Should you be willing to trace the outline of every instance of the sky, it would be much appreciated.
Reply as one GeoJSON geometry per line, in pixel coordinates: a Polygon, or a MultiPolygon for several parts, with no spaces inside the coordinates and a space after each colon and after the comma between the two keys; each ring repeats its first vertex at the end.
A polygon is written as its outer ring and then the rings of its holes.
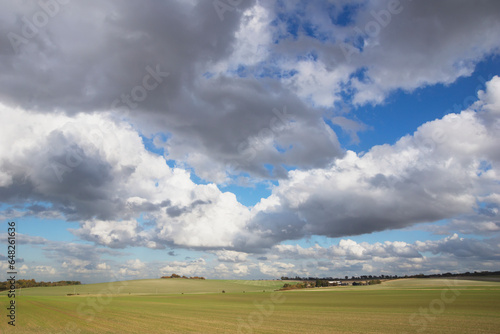
{"type": "Polygon", "coordinates": [[[49,281],[76,280],[88,283],[127,279],[158,278],[172,273],[218,279],[272,279],[287,276],[335,277],[500,270],[500,1],[322,0],[202,0],[134,1],[60,0],[14,1],[0,0],[0,243],[0,270],[7,272],[7,222],[16,221],[16,268],[19,278],[49,281]]]}

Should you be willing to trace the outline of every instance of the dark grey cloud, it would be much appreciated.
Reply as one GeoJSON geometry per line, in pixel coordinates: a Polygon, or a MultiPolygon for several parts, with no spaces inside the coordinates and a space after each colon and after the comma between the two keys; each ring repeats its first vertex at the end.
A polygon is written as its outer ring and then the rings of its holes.
{"type": "MultiPolygon", "coordinates": [[[[320,119],[276,81],[262,82],[252,79],[215,77],[211,80],[202,76],[212,65],[227,58],[235,48],[235,32],[239,28],[242,12],[253,5],[254,1],[246,1],[220,19],[211,2],[203,1],[189,3],[180,1],[136,3],[132,1],[124,1],[116,4],[99,2],[83,3],[75,1],[63,6],[41,29],[36,29],[39,33],[13,48],[9,40],[0,39],[0,48],[5,53],[0,69],[4,75],[0,81],[0,98],[3,102],[42,112],[51,112],[58,110],[69,113],[109,110],[126,115],[148,136],[160,131],[173,135],[169,157],[193,165],[198,173],[211,180],[210,173],[204,174],[203,167],[214,161],[221,163],[219,170],[224,170],[230,163],[236,172],[245,171],[260,177],[270,177],[263,165],[267,163],[274,165],[276,169],[271,177],[282,178],[287,175],[281,164],[309,167],[320,166],[341,153],[336,138],[323,129],[317,130],[320,119]],[[240,149],[252,138],[259,138],[261,131],[269,129],[273,117],[272,109],[293,108],[294,120],[310,128],[290,130],[282,134],[270,133],[271,142],[278,135],[277,144],[291,149],[283,155],[268,142],[249,160],[240,149]],[[186,152],[195,152],[206,156],[204,162],[194,161],[186,152]]],[[[23,30],[42,9],[37,5],[10,4],[2,32],[23,35],[23,30]]]]}
{"type": "Polygon", "coordinates": [[[430,224],[422,226],[421,229],[432,232],[439,235],[449,235],[455,233],[470,235],[477,235],[490,236],[493,234],[500,232],[500,204],[487,202],[486,201],[473,213],[459,216],[453,219],[446,224],[442,225],[432,225],[430,224]]]}
{"type": "Polygon", "coordinates": [[[173,137],[163,145],[170,159],[186,162],[194,168],[196,173],[205,179],[223,181],[214,177],[212,170],[224,171],[234,169],[233,173],[245,171],[258,178],[286,178],[286,171],[282,165],[309,168],[325,166],[333,158],[343,154],[334,132],[324,124],[318,113],[308,107],[276,81],[250,78],[233,78],[221,76],[217,78],[203,79],[189,90],[178,96],[170,105],[173,111],[171,115],[159,115],[151,116],[156,120],[153,128],[140,119],[134,119],[140,128],[148,129],[152,132],[168,129],[173,137]],[[266,164],[274,167],[273,173],[269,174],[266,164]]]}
{"type": "MultiPolygon", "coordinates": [[[[39,152],[33,147],[33,151],[27,154],[29,166],[20,167],[9,163],[3,164],[3,171],[15,175],[15,180],[9,187],[0,187],[0,198],[6,202],[22,200],[23,201],[38,201],[52,203],[51,210],[57,210],[70,220],[87,219],[96,216],[104,219],[114,217],[117,211],[124,211],[123,202],[112,200],[111,181],[120,176],[111,174],[111,167],[108,162],[97,156],[89,154],[71,139],[66,138],[62,133],[52,132],[47,138],[46,144],[52,149],[46,152],[39,152]]],[[[40,206],[34,209],[41,210],[40,206]]]]}
{"type": "Polygon", "coordinates": [[[264,253],[267,249],[284,240],[292,240],[299,239],[307,235],[306,227],[307,223],[292,212],[288,212],[266,213],[262,212],[257,214],[255,218],[249,223],[247,227],[235,240],[235,249],[257,253],[264,253]]]}
{"type": "MultiPolygon", "coordinates": [[[[131,1],[112,3],[72,1],[65,5],[40,29],[38,34],[19,46],[17,55],[8,40],[2,39],[1,49],[6,57],[2,63],[2,72],[15,74],[16,81],[7,80],[7,75],[3,77],[2,99],[31,109],[35,108],[44,111],[63,110],[67,112],[90,111],[108,109],[113,101],[123,93],[129,93],[136,85],[141,84],[149,66],[155,69],[158,64],[163,71],[169,71],[170,75],[163,84],[158,87],[156,99],[149,99],[149,104],[141,104],[143,109],[154,106],[153,102],[161,98],[162,112],[166,110],[164,103],[177,94],[184,80],[189,78],[197,65],[206,66],[208,62],[216,61],[231,51],[231,44],[234,38],[233,33],[238,24],[241,11],[228,15],[224,21],[220,21],[211,3],[203,1],[190,3],[180,1],[160,2],[153,1],[138,3],[131,1]]],[[[44,10],[34,2],[28,5],[24,3],[9,4],[4,14],[3,37],[9,33],[23,35],[25,20],[32,21],[34,16],[44,10]]],[[[240,6],[241,10],[251,5],[253,1],[247,1],[240,6]]]]}
{"type": "Polygon", "coordinates": [[[456,233],[452,236],[438,241],[429,241],[416,243],[417,249],[422,252],[431,252],[434,254],[448,254],[460,259],[463,258],[474,258],[482,260],[500,260],[499,245],[499,237],[482,239],[464,238],[460,238],[456,233]]]}
{"type": "Polygon", "coordinates": [[[211,202],[209,201],[195,200],[195,201],[190,204],[190,205],[186,207],[172,206],[167,208],[166,211],[169,216],[173,218],[178,217],[186,213],[190,212],[198,206],[202,205],[211,204],[211,202]]]}
{"type": "Polygon", "coordinates": [[[165,200],[158,204],[155,204],[150,202],[138,203],[132,203],[128,205],[131,211],[134,212],[152,212],[161,210],[163,208],[167,207],[167,210],[170,209],[171,204],[171,200],[165,200]]]}

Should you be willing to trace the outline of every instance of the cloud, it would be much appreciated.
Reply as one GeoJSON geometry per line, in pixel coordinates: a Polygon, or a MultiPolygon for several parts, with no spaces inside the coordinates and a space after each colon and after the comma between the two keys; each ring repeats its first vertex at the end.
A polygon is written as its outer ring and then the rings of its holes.
{"type": "Polygon", "coordinates": [[[92,273],[94,269],[97,269],[92,262],[84,260],[75,259],[71,259],[67,261],[65,261],[61,264],[61,268],[65,269],[67,272],[71,272],[73,274],[87,274],[92,273]]]}
{"type": "Polygon", "coordinates": [[[26,275],[28,271],[30,268],[26,265],[23,264],[23,265],[19,267],[18,272],[22,275],[26,275]]]}
{"type": "MultiPolygon", "coordinates": [[[[81,279],[91,279],[96,275],[103,275],[101,277],[116,278],[111,270],[116,261],[111,260],[106,263],[102,257],[114,257],[123,255],[122,253],[102,247],[97,247],[94,245],[60,241],[54,241],[41,237],[18,233],[16,235],[16,243],[19,245],[29,245],[36,250],[38,255],[35,261],[31,258],[27,260],[19,258],[15,261],[23,264],[22,274],[26,277],[53,280],[57,278],[62,279],[69,277],[81,279]]],[[[7,240],[7,235],[5,234],[5,240],[7,240]]]]}
{"type": "Polygon", "coordinates": [[[471,214],[463,215],[451,220],[443,225],[426,224],[419,228],[432,232],[436,234],[447,235],[454,233],[480,235],[489,236],[493,233],[500,231],[499,210],[499,205],[490,201],[490,200],[481,199],[482,205],[471,214]]]}
{"type": "Polygon", "coordinates": [[[112,280],[133,279],[139,277],[158,277],[174,273],[187,276],[224,277],[232,276],[257,278],[262,276],[276,278],[283,276],[341,277],[374,274],[408,275],[421,273],[461,272],[479,270],[495,270],[500,252],[498,237],[480,239],[459,237],[456,233],[440,239],[434,240],[416,241],[412,243],[402,241],[366,242],[357,242],[351,239],[342,239],[333,245],[322,246],[318,244],[305,248],[299,245],[276,245],[267,251],[265,258],[261,257],[254,264],[253,259],[258,255],[246,254],[246,263],[224,261],[220,258],[216,261],[208,261],[203,258],[181,261],[144,262],[136,257],[121,263],[102,259],[102,253],[107,254],[105,249],[96,249],[92,245],[70,244],[68,255],[63,253],[64,242],[48,241],[53,244],[51,248],[43,248],[43,252],[52,252],[50,258],[59,263],[30,263],[24,266],[24,275],[38,279],[43,276],[50,280],[63,279],[70,277],[91,281],[97,274],[112,280]],[[35,271],[35,266],[41,266],[40,270],[35,271]],[[50,269],[44,271],[45,266],[50,269]]]}
{"type": "Polygon", "coordinates": [[[330,237],[338,237],[368,233],[390,229],[397,229],[423,222],[431,222],[473,213],[477,208],[477,201],[490,201],[485,196],[499,193],[498,183],[490,182],[497,179],[500,132],[496,130],[499,120],[496,116],[497,91],[500,87],[500,78],[496,77],[488,83],[486,92],[480,92],[481,99],[475,105],[459,114],[449,114],[438,120],[425,123],[412,135],[405,136],[393,145],[376,146],[362,156],[349,151],[346,156],[333,162],[329,168],[304,171],[299,170],[289,171],[289,179],[280,181],[269,198],[262,200],[254,209],[256,213],[250,226],[257,238],[248,237],[242,243],[243,247],[249,247],[254,242],[256,247],[269,246],[283,240],[298,239],[308,235],[322,235],[330,237]],[[484,118],[491,118],[487,124],[484,118]]]}
{"type": "Polygon", "coordinates": [[[142,242],[140,225],[135,220],[123,221],[105,221],[95,220],[93,221],[86,221],[82,223],[80,229],[72,230],[75,235],[80,237],[85,240],[92,241],[98,244],[104,245],[111,248],[124,248],[129,245],[135,244],[139,246],[142,242]]]}
{"type": "MultiPolygon", "coordinates": [[[[402,1],[398,9],[389,9],[387,3],[361,2],[361,6],[344,3],[277,4],[246,1],[221,22],[211,3],[176,1],[168,6],[156,3],[140,7],[132,1],[123,1],[118,4],[105,4],[94,1],[92,8],[73,3],[63,6],[44,28],[16,48],[5,37],[1,40],[5,53],[1,68],[5,79],[0,81],[2,103],[41,113],[63,112],[69,115],[107,111],[128,119],[143,135],[152,138],[159,132],[167,134],[166,142],[154,142],[181,166],[192,168],[203,179],[218,183],[231,182],[231,177],[243,172],[259,179],[265,178],[282,179],[288,177],[284,165],[302,169],[323,168],[343,153],[335,134],[325,123],[321,113],[313,107],[333,108],[336,102],[352,99],[356,104],[381,103],[390,92],[399,89],[409,90],[436,83],[450,83],[460,76],[469,75],[477,62],[498,50],[499,44],[495,36],[498,26],[496,1],[484,1],[480,7],[470,4],[455,5],[450,1],[434,4],[402,1]],[[294,122],[280,131],[275,131],[276,116],[272,110],[287,108],[294,122]],[[341,48],[350,43],[360,51],[346,58],[341,48]],[[349,23],[339,24],[337,16],[344,15],[351,10],[349,23]],[[370,33],[368,27],[378,25],[377,34],[370,33]],[[298,27],[290,26],[287,20],[294,18],[298,27]],[[188,13],[192,20],[181,20],[188,13]],[[470,43],[465,49],[462,40],[470,43]],[[265,166],[273,165],[271,173],[265,166]],[[239,73],[241,67],[247,75],[239,73]]],[[[37,5],[11,4],[4,15],[3,31],[22,35],[24,18],[28,19],[42,9],[37,5]]],[[[54,132],[52,142],[66,141],[66,152],[57,151],[56,163],[70,156],[89,159],[70,139],[54,132]]],[[[338,116],[333,118],[345,128],[356,143],[356,133],[363,125],[338,116]]],[[[86,170],[83,163],[72,181],[85,183],[96,170],[86,170]]],[[[96,161],[92,166],[101,174],[104,183],[114,171],[96,161]]],[[[10,182],[8,175],[0,174],[0,184],[10,182]]],[[[88,197],[100,195],[87,192],[88,197]]]]}
{"type": "Polygon", "coordinates": [[[396,89],[411,91],[418,87],[440,83],[453,83],[458,77],[471,75],[477,62],[489,55],[498,51],[500,44],[491,33],[499,28],[496,12],[500,9],[496,1],[483,1],[480,6],[469,3],[458,6],[452,1],[444,1],[437,4],[427,1],[411,2],[403,0],[397,14],[390,15],[385,23],[379,14],[388,12],[388,3],[368,2],[366,10],[360,12],[357,24],[363,32],[363,52],[353,57],[353,62],[366,67],[365,80],[352,80],[353,86],[357,91],[354,98],[354,103],[381,102],[388,93],[396,89]],[[380,33],[375,35],[370,32],[370,22],[379,22],[380,33]],[[473,38],[478,32],[486,37],[482,39],[473,38]],[[469,41],[465,48],[462,42],[469,41]]]}
{"type": "Polygon", "coordinates": [[[202,178],[220,183],[228,181],[228,174],[233,175],[244,171],[257,178],[286,178],[286,171],[281,165],[291,165],[303,168],[324,166],[330,159],[343,155],[336,135],[325,123],[321,117],[278,83],[266,79],[259,80],[252,78],[234,78],[221,75],[213,78],[200,80],[193,89],[197,92],[196,97],[180,98],[174,109],[182,112],[182,118],[188,118],[190,126],[184,126],[184,120],[178,130],[169,125],[175,123],[162,117],[156,119],[156,123],[171,129],[172,137],[163,146],[169,158],[185,163],[193,168],[202,178]],[[197,99],[198,108],[189,105],[193,98],[197,99]],[[275,168],[272,174],[265,168],[266,163],[275,168]]]}
{"type": "Polygon", "coordinates": [[[244,276],[249,274],[250,267],[252,267],[251,265],[235,264],[234,263],[232,272],[237,275],[240,276],[244,276]]]}
{"type": "Polygon", "coordinates": [[[218,251],[214,251],[214,254],[218,257],[218,261],[225,262],[231,262],[235,263],[240,262],[244,262],[247,260],[248,254],[246,253],[234,251],[226,250],[220,250],[218,251]]]}
{"type": "Polygon", "coordinates": [[[229,269],[225,264],[221,263],[220,264],[214,267],[214,271],[216,272],[219,277],[224,277],[228,275],[229,273],[229,269]]]}
{"type": "Polygon", "coordinates": [[[320,2],[310,3],[296,2],[267,4],[266,8],[277,17],[272,27],[273,43],[267,46],[277,67],[296,74],[283,78],[283,83],[316,106],[329,107],[347,97],[354,105],[375,104],[383,103],[388,95],[398,89],[412,91],[419,87],[441,83],[450,84],[460,77],[471,75],[477,63],[489,55],[498,53],[500,44],[494,33],[499,29],[498,13],[499,5],[493,1],[482,1],[481,5],[462,3],[458,6],[452,0],[442,1],[438,4],[430,1],[358,1],[354,3],[336,2],[320,2]],[[339,20],[340,15],[347,19],[339,20]],[[295,61],[294,54],[300,61],[295,61]],[[478,39],[479,34],[485,37],[478,39]]]}
{"type": "MultiPolygon", "coordinates": [[[[22,35],[30,18],[42,9],[39,5],[11,4],[2,16],[2,30],[7,32],[0,41],[4,51],[1,69],[4,76],[0,81],[2,103],[41,113],[63,112],[69,115],[107,111],[128,119],[144,135],[151,138],[161,132],[168,136],[164,143],[154,141],[180,166],[192,168],[203,179],[219,183],[230,182],[233,175],[247,173],[256,178],[284,179],[287,175],[284,165],[302,169],[323,168],[343,153],[335,134],[325,123],[319,107],[333,108],[336,102],[353,100],[355,104],[381,103],[389,93],[398,89],[411,90],[427,85],[452,82],[461,76],[470,75],[477,62],[498,51],[499,43],[496,38],[498,3],[485,0],[480,6],[464,3],[457,7],[451,0],[439,3],[401,1],[400,6],[389,7],[388,3],[360,1],[356,4],[344,2],[289,3],[245,1],[221,22],[211,3],[175,1],[167,6],[154,2],[140,7],[131,0],[109,5],[92,0],[93,7],[73,3],[62,6],[46,25],[15,48],[6,36],[10,33],[22,35]],[[287,107],[294,123],[280,131],[273,131],[276,118],[272,110],[287,107]],[[350,44],[358,51],[346,58],[343,48],[350,44]],[[341,15],[350,18],[346,23],[338,22],[341,15]],[[273,165],[271,173],[265,166],[273,165]],[[191,20],[181,19],[189,14],[191,20]]],[[[82,164],[72,181],[86,183],[90,174],[98,170],[102,177],[98,182],[106,182],[113,171],[106,163],[82,164]]],[[[54,158],[59,163],[70,155],[90,160],[70,138],[53,132],[52,142],[66,141],[66,150],[54,158]]],[[[360,125],[335,117],[349,131],[354,142],[360,125]]],[[[11,181],[9,176],[0,172],[0,185],[11,181]]],[[[88,197],[100,195],[87,192],[88,197]]]]}
{"type": "Polygon", "coordinates": [[[343,258],[347,260],[371,260],[375,258],[390,258],[394,257],[403,258],[418,258],[422,257],[415,246],[401,241],[378,243],[371,244],[366,242],[358,243],[350,239],[341,239],[337,245],[333,245],[326,248],[316,244],[314,247],[304,248],[298,245],[276,245],[271,250],[271,254],[277,254],[280,258],[295,259],[320,259],[328,258],[332,259],[343,258]]]}
{"type": "Polygon", "coordinates": [[[343,130],[349,134],[352,143],[357,144],[361,141],[360,140],[357,133],[361,131],[363,131],[367,129],[366,125],[358,121],[348,119],[342,116],[336,116],[331,119],[332,124],[335,124],[340,126],[343,130]]]}
{"type": "Polygon", "coordinates": [[[68,116],[55,114],[39,118],[18,109],[17,122],[38,124],[37,130],[17,142],[6,132],[3,137],[16,153],[0,152],[5,182],[0,194],[4,201],[16,203],[20,197],[37,201],[47,201],[69,219],[81,219],[81,227],[71,232],[83,239],[111,247],[145,246],[151,248],[164,248],[168,246],[254,251],[259,252],[283,240],[299,239],[309,235],[339,237],[400,228],[418,223],[458,217],[473,213],[477,208],[477,201],[494,201],[499,190],[495,180],[500,159],[498,121],[496,109],[500,78],[495,77],[488,84],[479,101],[459,114],[449,114],[440,119],[423,124],[414,134],[403,137],[393,145],[376,146],[363,155],[348,151],[343,158],[332,160],[328,168],[290,171],[287,178],[274,187],[272,195],[251,209],[240,204],[232,193],[222,193],[215,184],[196,185],[185,170],[168,167],[165,159],[147,151],[138,134],[131,127],[113,120],[103,114],[78,114],[79,127],[73,126],[68,116]],[[98,130],[99,140],[89,135],[91,129],[111,129],[112,131],[98,130]],[[56,162],[65,168],[59,175],[53,167],[56,162]],[[136,219],[145,212],[148,226],[136,219]],[[36,150],[44,145],[50,148],[44,151],[36,150]],[[38,165],[28,162],[35,157],[38,165]]]}
{"type": "Polygon", "coordinates": [[[75,119],[62,114],[39,115],[3,106],[0,112],[11,120],[9,130],[2,133],[2,142],[6,144],[0,148],[0,163],[4,181],[0,190],[0,197],[4,202],[27,206],[31,202],[49,202],[51,210],[60,212],[69,220],[81,220],[81,227],[73,232],[81,238],[114,248],[123,248],[129,245],[142,245],[152,248],[163,248],[167,244],[201,247],[215,247],[232,246],[233,235],[241,229],[248,217],[248,209],[239,203],[233,194],[220,192],[214,184],[196,185],[185,170],[169,167],[164,158],[147,151],[138,133],[125,123],[114,121],[109,114],[79,114],[75,119]],[[148,213],[157,227],[153,230],[146,230],[136,219],[141,213],[148,213]],[[22,130],[24,135],[22,140],[16,140],[15,133],[22,130]]]}
{"type": "Polygon", "coordinates": [[[461,238],[456,234],[437,241],[416,242],[416,245],[419,251],[424,252],[431,252],[435,254],[442,253],[449,254],[459,258],[477,258],[483,260],[496,260],[500,259],[498,238],[483,240],[461,238]]]}
{"type": "Polygon", "coordinates": [[[290,272],[292,272],[295,265],[290,263],[277,262],[269,263],[270,264],[260,262],[258,265],[261,273],[270,276],[277,278],[278,277],[285,276],[289,275],[290,272]]]}
{"type": "Polygon", "coordinates": [[[132,259],[134,260],[129,260],[123,265],[121,267],[118,272],[121,275],[125,277],[144,277],[144,273],[147,268],[145,263],[138,259],[132,259]]]}
{"type": "Polygon", "coordinates": [[[313,258],[319,256],[326,256],[326,249],[318,245],[308,248],[304,248],[299,245],[284,245],[280,244],[273,247],[272,250],[278,254],[282,258],[296,258],[294,259],[300,258],[304,259],[313,258]]]}
{"type": "MultiPolygon", "coordinates": [[[[220,183],[228,181],[228,164],[232,166],[235,173],[248,172],[257,177],[270,177],[263,165],[270,162],[278,170],[283,163],[307,167],[324,165],[325,161],[342,153],[333,131],[324,125],[320,116],[306,106],[292,93],[283,88],[279,82],[226,76],[225,71],[214,73],[212,77],[204,75],[219,67],[218,63],[254,63],[266,56],[247,52],[270,42],[270,37],[259,39],[257,32],[266,31],[270,21],[264,8],[253,1],[245,1],[221,23],[212,4],[201,1],[191,3],[176,1],[168,5],[152,2],[146,6],[139,6],[131,0],[117,4],[104,4],[94,1],[92,9],[77,3],[67,4],[36,37],[31,38],[14,50],[7,40],[0,40],[5,49],[5,60],[0,67],[5,77],[15,76],[16,80],[0,80],[0,99],[9,105],[43,113],[62,112],[71,115],[109,111],[127,118],[145,135],[153,137],[158,131],[169,135],[165,148],[168,157],[191,167],[203,178],[220,183]],[[301,124],[280,133],[272,133],[261,138],[262,131],[267,131],[276,118],[271,110],[285,107],[292,109],[295,121],[301,124]],[[245,145],[257,138],[263,139],[263,148],[252,151],[251,158],[241,152],[245,145]],[[276,145],[288,148],[286,154],[281,154],[276,145]],[[188,21],[180,18],[190,16],[188,21]]],[[[10,6],[7,20],[2,30],[20,34],[23,28],[20,18],[29,18],[39,9],[19,4],[10,6]]],[[[274,177],[284,177],[286,172],[275,172],[274,177]]],[[[106,177],[106,165],[101,165],[101,171],[106,177]]],[[[76,154],[80,147],[71,146],[76,154]]],[[[58,141],[63,138],[55,136],[53,140],[58,141]]]]}
{"type": "MultiPolygon", "coordinates": [[[[341,277],[345,275],[354,276],[373,274],[388,274],[409,275],[423,273],[461,272],[478,270],[482,268],[495,268],[500,252],[498,237],[482,239],[466,238],[454,234],[438,240],[416,241],[412,243],[400,241],[390,241],[369,243],[364,241],[360,243],[349,239],[342,239],[337,243],[327,247],[316,244],[315,246],[304,248],[299,245],[276,245],[270,250],[269,255],[275,255],[283,261],[287,261],[294,266],[287,265],[287,275],[293,277],[307,271],[307,276],[318,277],[341,277]]],[[[262,266],[264,272],[275,277],[282,271],[269,269],[271,263],[262,266]]]]}
{"type": "MultiPolygon", "coordinates": [[[[177,261],[167,262],[167,264],[161,268],[160,267],[160,272],[164,275],[169,275],[174,273],[179,275],[192,276],[204,276],[207,269],[206,266],[206,262],[203,258],[199,258],[191,261],[177,261]]],[[[223,264],[220,265],[224,266],[223,264]]]]}
{"type": "Polygon", "coordinates": [[[45,275],[55,275],[56,273],[56,269],[50,266],[34,266],[36,267],[32,267],[31,270],[38,274],[45,275]]]}
{"type": "Polygon", "coordinates": [[[105,262],[97,264],[96,269],[101,270],[109,270],[110,268],[110,266],[106,263],[105,262]]]}
{"type": "MultiPolygon", "coordinates": [[[[105,4],[94,0],[91,7],[75,2],[64,6],[38,34],[16,48],[3,37],[1,41],[6,58],[2,65],[4,73],[15,73],[18,64],[21,71],[17,71],[16,80],[10,82],[4,79],[1,83],[3,99],[30,109],[33,105],[44,111],[60,109],[70,112],[85,110],[103,110],[109,108],[114,100],[124,94],[131,93],[134,87],[142,82],[147,66],[154,68],[158,65],[170,74],[160,86],[149,94],[148,101],[141,101],[142,109],[150,109],[161,100],[160,96],[164,94],[170,98],[180,92],[184,74],[191,75],[197,66],[216,61],[232,51],[233,34],[239,25],[241,14],[238,10],[221,22],[218,18],[212,3],[175,1],[167,5],[151,1],[146,7],[131,1],[125,1],[118,4],[105,4]],[[195,20],[184,20],[185,15],[189,15],[195,20]],[[41,55],[40,62],[31,61],[41,55]],[[25,85],[27,78],[31,78],[31,84],[25,85]]],[[[5,20],[1,30],[23,35],[23,17],[29,21],[40,8],[36,3],[29,5],[12,3],[4,14],[5,20]]],[[[254,1],[248,1],[240,6],[242,11],[254,1]]]]}

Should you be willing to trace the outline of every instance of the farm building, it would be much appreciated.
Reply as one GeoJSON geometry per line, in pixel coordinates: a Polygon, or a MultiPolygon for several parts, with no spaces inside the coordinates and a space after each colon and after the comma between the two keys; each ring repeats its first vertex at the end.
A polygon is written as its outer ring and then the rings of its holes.
{"type": "Polygon", "coordinates": [[[342,285],[342,282],[340,281],[328,281],[328,286],[338,286],[342,285]]]}

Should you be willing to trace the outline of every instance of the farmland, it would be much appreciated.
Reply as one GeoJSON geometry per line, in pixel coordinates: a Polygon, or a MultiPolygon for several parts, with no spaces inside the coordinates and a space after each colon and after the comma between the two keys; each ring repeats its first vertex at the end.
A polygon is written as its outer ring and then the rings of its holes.
{"type": "MultiPolygon", "coordinates": [[[[6,323],[4,310],[0,327],[1,333],[218,333],[416,333],[496,333],[500,327],[500,283],[484,281],[431,279],[408,279],[388,281],[376,286],[336,287],[273,292],[284,283],[276,281],[196,280],[171,279],[167,280],[143,280],[74,286],[23,289],[17,299],[17,314],[15,330],[6,323]],[[79,295],[67,296],[74,293],[79,295]]],[[[2,297],[1,308],[6,311],[8,298],[2,297]]]]}

